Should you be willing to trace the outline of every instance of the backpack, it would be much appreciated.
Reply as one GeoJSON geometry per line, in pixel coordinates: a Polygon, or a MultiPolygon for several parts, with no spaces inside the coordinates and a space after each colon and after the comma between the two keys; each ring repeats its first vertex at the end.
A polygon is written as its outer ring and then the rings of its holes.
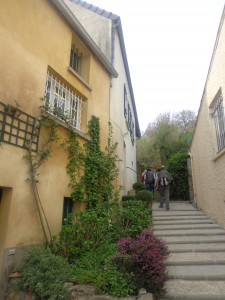
{"type": "Polygon", "coordinates": [[[146,183],[154,183],[154,173],[151,171],[147,171],[146,174],[146,180],[145,178],[146,183]]]}
{"type": "Polygon", "coordinates": [[[167,186],[169,183],[167,177],[163,177],[161,178],[160,179],[160,185],[163,186],[167,186]]]}

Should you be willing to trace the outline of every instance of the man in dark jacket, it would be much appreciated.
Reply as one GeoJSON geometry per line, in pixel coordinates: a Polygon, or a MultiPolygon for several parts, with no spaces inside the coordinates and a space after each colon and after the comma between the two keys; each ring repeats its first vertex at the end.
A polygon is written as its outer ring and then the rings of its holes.
{"type": "Polygon", "coordinates": [[[146,173],[145,176],[146,189],[149,190],[154,196],[154,192],[155,178],[154,173],[152,172],[150,168],[148,168],[146,173]]]}
{"type": "Polygon", "coordinates": [[[166,210],[169,210],[169,206],[170,190],[170,184],[173,180],[173,178],[171,174],[166,170],[164,164],[162,167],[161,165],[161,170],[158,174],[157,182],[156,185],[160,195],[160,203],[159,207],[162,208],[163,208],[164,201],[165,199],[166,206],[166,210]]]}

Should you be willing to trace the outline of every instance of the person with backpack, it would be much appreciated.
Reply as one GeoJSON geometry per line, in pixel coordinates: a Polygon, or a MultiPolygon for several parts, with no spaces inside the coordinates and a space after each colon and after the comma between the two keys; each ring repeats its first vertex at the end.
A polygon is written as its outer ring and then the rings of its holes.
{"type": "Polygon", "coordinates": [[[145,179],[146,189],[152,193],[154,197],[154,192],[155,178],[155,174],[150,170],[152,169],[148,168],[146,173],[145,175],[145,179]]]}
{"type": "Polygon", "coordinates": [[[170,190],[170,184],[173,180],[173,178],[171,174],[166,170],[164,165],[161,166],[161,170],[157,175],[157,189],[159,190],[160,198],[160,203],[159,208],[163,208],[164,200],[166,205],[166,210],[169,210],[169,206],[170,190]]]}

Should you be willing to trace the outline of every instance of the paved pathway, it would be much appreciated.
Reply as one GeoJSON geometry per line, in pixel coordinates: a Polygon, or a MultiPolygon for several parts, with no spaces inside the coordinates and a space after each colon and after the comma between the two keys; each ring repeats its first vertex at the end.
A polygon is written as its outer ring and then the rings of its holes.
{"type": "Polygon", "coordinates": [[[153,225],[154,233],[159,237],[165,240],[171,253],[171,255],[167,261],[167,271],[169,276],[169,280],[166,284],[167,295],[157,300],[167,300],[171,299],[178,300],[225,300],[225,230],[221,228],[218,224],[199,210],[193,207],[191,203],[185,202],[171,202],[169,211],[158,208],[158,204],[156,201],[153,205],[153,225]]]}

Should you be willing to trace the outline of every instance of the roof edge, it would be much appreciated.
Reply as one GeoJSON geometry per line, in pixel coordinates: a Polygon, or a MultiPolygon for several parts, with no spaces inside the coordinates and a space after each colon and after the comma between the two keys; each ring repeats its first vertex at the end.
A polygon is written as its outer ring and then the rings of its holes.
{"type": "Polygon", "coordinates": [[[111,76],[115,78],[119,77],[117,72],[109,61],[103,53],[98,47],[78,20],[72,13],[68,6],[65,4],[63,0],[48,0],[60,13],[67,21],[71,26],[72,28],[93,52],[105,68],[111,75],[111,76]]]}

